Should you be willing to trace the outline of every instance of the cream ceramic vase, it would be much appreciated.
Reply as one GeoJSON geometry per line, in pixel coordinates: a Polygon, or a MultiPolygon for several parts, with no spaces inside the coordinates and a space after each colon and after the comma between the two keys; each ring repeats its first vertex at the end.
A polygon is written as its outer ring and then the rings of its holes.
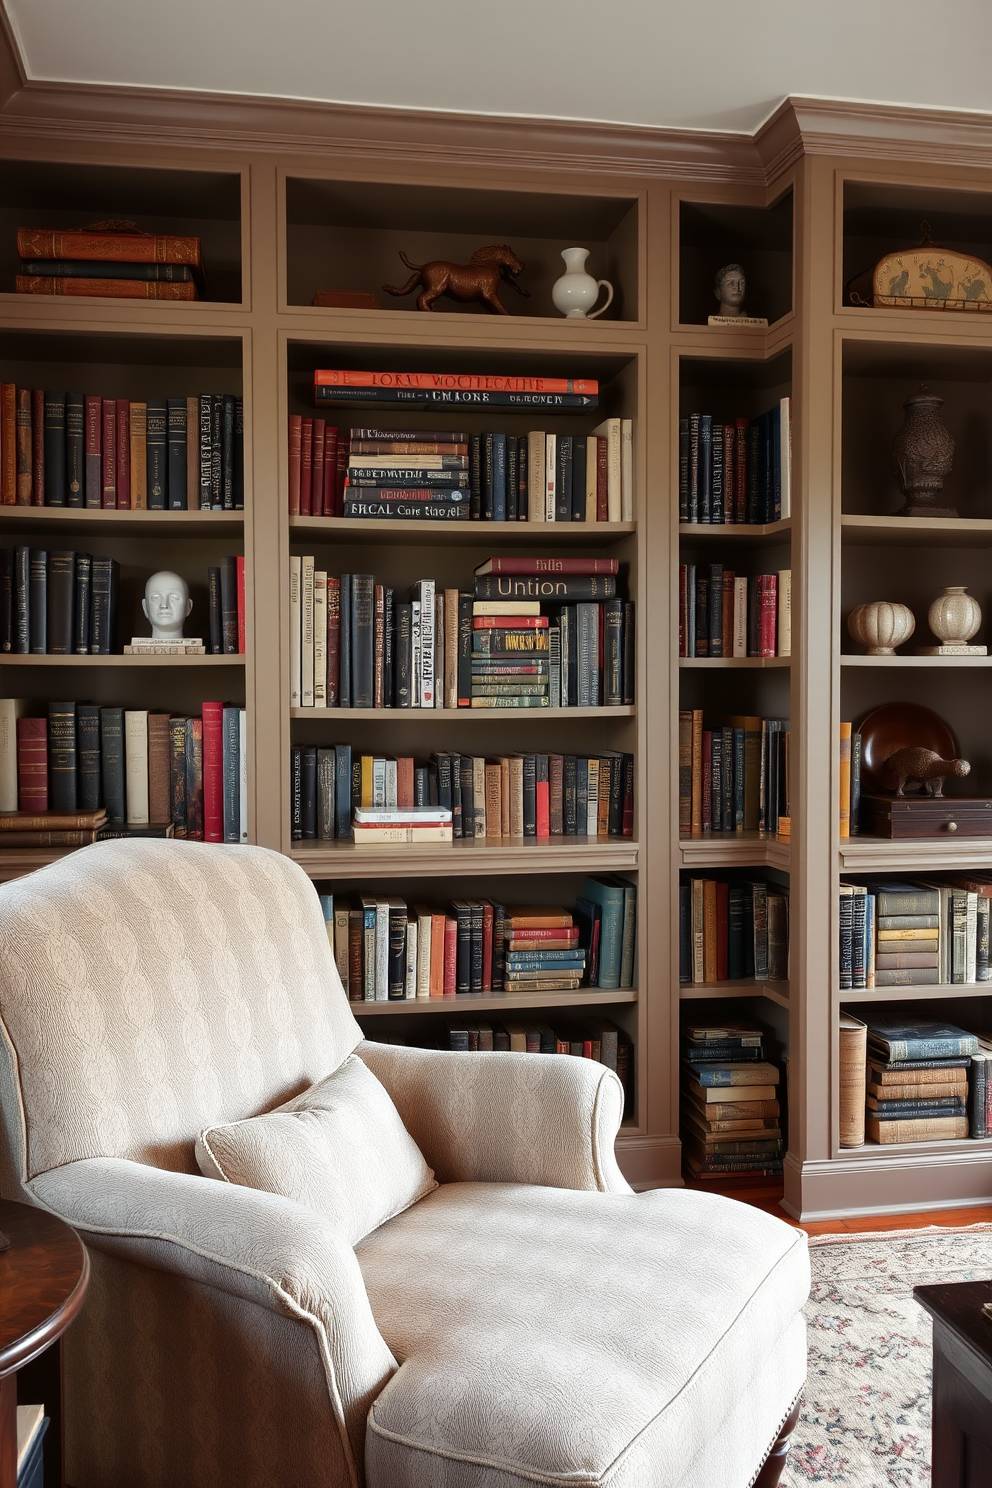
{"type": "Polygon", "coordinates": [[[912,635],[915,629],[915,617],[907,606],[897,602],[875,601],[857,606],[848,617],[848,630],[855,642],[865,647],[868,655],[893,655],[897,647],[905,643],[912,635]]]}
{"type": "Polygon", "coordinates": [[[585,266],[590,251],[580,247],[564,249],[561,254],[566,266],[566,272],[552,286],[552,297],[555,307],[567,318],[595,318],[603,313],[613,301],[613,289],[609,281],[596,279],[586,271],[585,266]],[[608,298],[599,309],[593,310],[601,288],[606,288],[608,298]]]}
{"type": "Polygon", "coordinates": [[[928,611],[928,622],[931,630],[941,645],[966,645],[977,632],[982,622],[982,611],[976,599],[969,594],[965,586],[950,586],[943,589],[928,611]]]}

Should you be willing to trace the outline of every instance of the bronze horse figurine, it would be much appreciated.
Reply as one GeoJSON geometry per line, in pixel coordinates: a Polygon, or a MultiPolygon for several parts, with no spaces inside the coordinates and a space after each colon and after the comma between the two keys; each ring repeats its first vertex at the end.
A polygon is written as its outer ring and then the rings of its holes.
{"type": "Polygon", "coordinates": [[[406,295],[420,284],[421,290],[416,302],[418,310],[432,312],[435,300],[444,294],[462,302],[481,301],[501,315],[509,314],[497,295],[502,282],[510,283],[522,297],[529,297],[529,292],[518,285],[515,277],[526,268],[508,245],[490,245],[478,249],[472,254],[468,266],[445,261],[431,261],[418,266],[410,261],[403,250],[399,255],[404,263],[415,272],[403,287],[383,286],[385,291],[396,296],[406,295]]]}

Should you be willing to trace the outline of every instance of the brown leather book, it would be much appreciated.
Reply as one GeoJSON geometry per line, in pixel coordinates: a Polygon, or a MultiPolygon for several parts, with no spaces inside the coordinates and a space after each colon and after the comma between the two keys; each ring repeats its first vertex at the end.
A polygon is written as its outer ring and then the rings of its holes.
{"type": "Polygon", "coordinates": [[[30,813],[44,813],[48,811],[48,718],[22,717],[17,719],[17,747],[18,799],[21,810],[30,813]]]}
{"type": "Polygon", "coordinates": [[[318,307],[343,308],[382,309],[375,295],[369,292],[334,290],[318,290],[314,297],[313,304],[318,307]]]}
{"type": "Polygon", "coordinates": [[[97,840],[97,829],[58,829],[54,830],[32,830],[5,832],[0,839],[0,846],[7,848],[15,847],[34,848],[78,847],[90,844],[97,840]]]}
{"type": "Polygon", "coordinates": [[[106,820],[107,814],[104,808],[91,811],[71,812],[33,812],[23,811],[8,813],[0,813],[0,833],[6,834],[15,831],[63,830],[78,830],[101,827],[106,820]]]}
{"type": "Polygon", "coordinates": [[[129,466],[130,505],[133,510],[147,510],[147,456],[146,441],[147,419],[147,404],[143,402],[131,402],[129,406],[129,429],[130,441],[129,466]]]}
{"type": "Polygon", "coordinates": [[[922,1142],[964,1138],[968,1137],[969,1123],[967,1116],[924,1117],[902,1120],[882,1120],[869,1114],[866,1121],[868,1137],[882,1145],[905,1142],[922,1142]]]}
{"type": "Polygon", "coordinates": [[[16,443],[17,391],[15,383],[2,383],[0,387],[0,460],[2,464],[2,505],[15,505],[17,496],[17,458],[16,443]]]}
{"type": "Polygon", "coordinates": [[[201,244],[199,237],[126,231],[98,224],[88,228],[61,230],[21,228],[17,234],[17,252],[23,260],[80,260],[131,263],[173,263],[187,265],[198,271],[202,270],[201,244]]]}
{"type": "Polygon", "coordinates": [[[963,1066],[920,1068],[909,1070],[893,1067],[870,1064],[870,1079],[875,1084],[888,1087],[897,1086],[910,1081],[915,1085],[933,1085],[966,1083],[967,1077],[967,1067],[963,1066]]]}
{"type": "Polygon", "coordinates": [[[502,835],[501,768],[499,762],[487,762],[485,766],[485,805],[486,837],[499,839],[502,835]]]}
{"type": "Polygon", "coordinates": [[[858,1147],[864,1144],[865,1128],[865,1092],[867,1027],[862,1021],[842,1012],[839,1027],[839,1145],[843,1147],[858,1147]]]}
{"type": "Polygon", "coordinates": [[[691,829],[693,833],[702,831],[703,805],[703,711],[695,708],[692,712],[691,756],[691,829]]]}
{"type": "Polygon", "coordinates": [[[32,422],[31,389],[17,388],[16,395],[16,504],[20,506],[28,506],[32,504],[32,422]]]}
{"type": "Polygon", "coordinates": [[[45,502],[44,422],[44,412],[45,392],[41,389],[33,389],[31,393],[32,453],[32,505],[43,506],[45,502]]]}
{"type": "Polygon", "coordinates": [[[148,759],[149,821],[153,823],[165,823],[170,821],[172,808],[170,772],[171,740],[170,717],[168,713],[150,713],[148,717],[148,759]]]}
{"type": "Polygon", "coordinates": [[[121,279],[75,278],[16,275],[16,293],[51,296],[94,297],[139,299],[165,301],[191,301],[197,299],[197,289],[194,283],[163,282],[121,279]]]}

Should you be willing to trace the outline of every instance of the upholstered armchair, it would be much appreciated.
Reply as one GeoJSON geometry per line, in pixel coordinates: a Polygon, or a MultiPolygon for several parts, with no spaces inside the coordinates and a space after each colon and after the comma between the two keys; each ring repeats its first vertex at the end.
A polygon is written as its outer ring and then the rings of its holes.
{"type": "Polygon", "coordinates": [[[516,1488],[525,1484],[621,1488],[745,1488],[776,1483],[806,1364],[802,1306],[809,1286],[804,1236],[774,1218],[723,1198],[675,1189],[633,1194],[613,1159],[622,1089],[605,1067],[566,1056],[430,1052],[364,1042],[339,983],[314,890],[298,866],[262,849],[129,840],[90,847],[0,890],[0,1084],[4,1106],[3,1193],[47,1208],[77,1227],[91,1252],[92,1282],[84,1310],[65,1341],[66,1474],[74,1488],[360,1488],[516,1488]],[[193,1146],[202,1129],[270,1112],[357,1059],[381,1081],[439,1186],[353,1244],[324,1216],[285,1196],[200,1175],[193,1146]]]}

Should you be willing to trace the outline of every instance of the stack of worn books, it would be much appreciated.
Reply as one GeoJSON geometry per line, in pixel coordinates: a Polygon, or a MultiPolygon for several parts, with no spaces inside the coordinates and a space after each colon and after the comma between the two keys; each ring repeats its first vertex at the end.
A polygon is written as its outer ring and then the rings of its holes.
{"type": "Polygon", "coordinates": [[[16,277],[16,293],[29,294],[181,300],[195,300],[206,285],[199,237],[141,233],[134,223],[116,220],[95,223],[83,230],[18,229],[17,246],[23,272],[16,277]]]}
{"type": "Polygon", "coordinates": [[[969,1137],[968,1090],[971,1059],[979,1053],[979,1038],[957,1026],[920,1018],[905,1018],[898,1021],[870,1020],[867,1038],[869,1071],[866,1124],[868,1137],[877,1143],[922,1142],[969,1137]]]}
{"type": "Polygon", "coordinates": [[[759,1026],[741,1023],[689,1024],[682,1028],[682,1144],[687,1168],[694,1178],[723,1178],[729,1176],[781,1176],[783,1147],[778,1095],[779,1067],[767,1059],[765,1034],[759,1026]]]}
{"type": "Polygon", "coordinates": [[[586,969],[586,952],[579,943],[580,932],[571,912],[561,905],[519,905],[508,908],[505,974],[505,990],[522,992],[572,990],[582,985],[586,969]]]}

